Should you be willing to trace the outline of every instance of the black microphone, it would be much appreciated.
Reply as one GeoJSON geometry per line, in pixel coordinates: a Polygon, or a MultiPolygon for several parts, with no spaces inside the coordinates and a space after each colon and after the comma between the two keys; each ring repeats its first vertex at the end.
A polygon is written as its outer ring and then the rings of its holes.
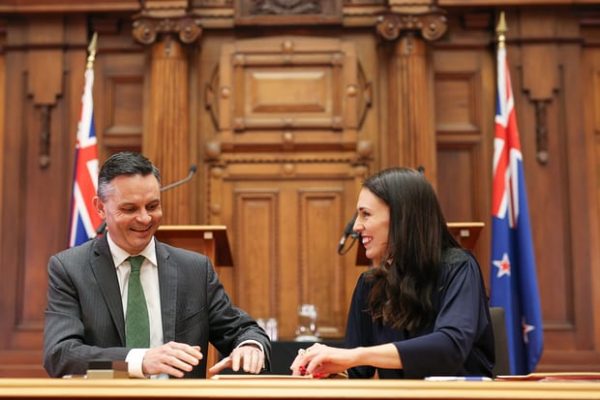
{"type": "Polygon", "coordinates": [[[357,218],[357,214],[355,213],[345,227],[341,238],[338,245],[338,249],[337,250],[338,254],[342,255],[346,252],[343,252],[344,247],[348,237],[353,236],[351,237],[356,238],[358,235],[353,231],[353,227],[356,219],[357,218]]]}
{"type": "MultiPolygon", "coordinates": [[[[192,179],[195,174],[197,170],[197,166],[195,164],[190,166],[188,174],[185,178],[164,186],[160,188],[161,192],[172,189],[185,183],[192,179]]],[[[106,223],[104,220],[101,225],[96,229],[96,235],[100,235],[105,233],[106,227],[106,223]]]]}

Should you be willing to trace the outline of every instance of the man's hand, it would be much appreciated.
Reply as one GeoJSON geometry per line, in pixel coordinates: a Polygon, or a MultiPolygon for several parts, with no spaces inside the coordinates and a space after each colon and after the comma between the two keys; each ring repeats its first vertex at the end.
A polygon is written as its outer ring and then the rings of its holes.
{"type": "Polygon", "coordinates": [[[199,346],[190,346],[186,344],[174,342],[170,342],[159,347],[149,349],[145,354],[142,363],[142,370],[145,375],[167,374],[171,376],[180,378],[184,376],[184,372],[190,372],[194,366],[198,365],[203,356],[199,346]]]}
{"type": "Polygon", "coordinates": [[[226,368],[230,367],[234,371],[239,371],[241,367],[244,372],[256,374],[260,373],[264,365],[264,353],[259,347],[253,344],[246,344],[239,347],[235,348],[229,356],[224,358],[208,370],[208,376],[209,378],[226,368]]]}

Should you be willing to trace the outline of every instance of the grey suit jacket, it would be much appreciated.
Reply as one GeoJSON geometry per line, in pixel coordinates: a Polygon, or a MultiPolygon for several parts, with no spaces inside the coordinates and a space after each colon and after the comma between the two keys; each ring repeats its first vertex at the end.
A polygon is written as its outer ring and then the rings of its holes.
{"type": "MultiPolygon", "coordinates": [[[[48,268],[49,277],[48,304],[45,316],[44,345],[44,367],[50,376],[57,377],[67,374],[85,374],[89,360],[124,360],[130,349],[125,347],[125,325],[121,297],[115,268],[106,238],[102,237],[59,253],[50,258],[48,268]]],[[[218,279],[210,261],[206,256],[170,246],[155,240],[158,267],[161,309],[164,342],[174,341],[200,346],[205,355],[209,341],[223,354],[227,355],[244,340],[255,340],[263,345],[267,369],[269,364],[270,343],[264,331],[243,311],[234,307],[218,279]]],[[[206,357],[185,377],[200,378],[206,376],[206,357]]]]}

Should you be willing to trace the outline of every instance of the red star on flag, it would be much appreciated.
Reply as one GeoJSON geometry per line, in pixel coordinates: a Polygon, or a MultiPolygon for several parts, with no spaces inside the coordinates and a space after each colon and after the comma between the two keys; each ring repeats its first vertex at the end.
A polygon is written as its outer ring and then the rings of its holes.
{"type": "Polygon", "coordinates": [[[500,260],[494,260],[493,263],[498,269],[497,276],[498,279],[504,275],[510,275],[511,268],[511,264],[507,253],[504,253],[502,259],[500,260]]]}
{"type": "Polygon", "coordinates": [[[522,319],[522,320],[523,340],[525,344],[528,344],[529,342],[528,336],[529,332],[531,332],[536,329],[535,328],[533,325],[528,325],[525,320],[525,318],[522,319]]]}

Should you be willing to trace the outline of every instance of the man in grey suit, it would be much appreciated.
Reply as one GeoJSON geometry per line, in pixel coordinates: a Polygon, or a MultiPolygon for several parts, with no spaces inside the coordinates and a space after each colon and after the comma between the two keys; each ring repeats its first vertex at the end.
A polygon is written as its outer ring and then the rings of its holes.
{"type": "Polygon", "coordinates": [[[52,256],[48,262],[49,284],[44,336],[44,367],[50,376],[57,377],[69,374],[85,374],[89,360],[127,360],[130,377],[165,376],[199,378],[206,376],[206,359],[202,356],[210,341],[222,354],[230,354],[208,371],[212,375],[227,367],[257,374],[269,363],[270,343],[264,331],[243,311],[233,306],[217,277],[207,256],[166,245],[153,238],[162,217],[160,197],[160,174],[147,158],[138,153],[123,152],[114,155],[105,162],[99,173],[98,191],[94,203],[98,213],[106,222],[107,232],[104,236],[52,256]],[[127,309],[142,310],[127,314],[127,309]]]}

